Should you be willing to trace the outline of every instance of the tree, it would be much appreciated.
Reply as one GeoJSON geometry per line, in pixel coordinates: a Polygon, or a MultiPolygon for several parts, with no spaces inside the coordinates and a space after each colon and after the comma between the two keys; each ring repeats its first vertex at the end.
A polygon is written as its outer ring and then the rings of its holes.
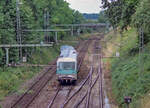
{"type": "MultiPolygon", "coordinates": [[[[2,12],[2,6],[0,6],[0,25],[3,23],[4,19],[4,17],[2,16],[4,16],[2,12]]],[[[2,63],[2,59],[4,55],[2,49],[0,49],[0,63],[2,63]]],[[[0,40],[2,39],[2,35],[0,33],[0,40]]],[[[2,32],[2,29],[0,29],[0,32],[2,32]]],[[[1,45],[1,41],[0,42],[1,45]]]]}
{"type": "Polygon", "coordinates": [[[132,15],[136,12],[136,6],[138,5],[139,1],[140,0],[114,0],[111,2],[108,1],[108,0],[104,0],[102,1],[103,5],[103,8],[107,9],[106,10],[106,16],[107,16],[109,21],[112,25],[114,27],[120,26],[122,30],[127,29],[127,28],[131,23],[132,19],[132,15]]]}
{"type": "Polygon", "coordinates": [[[99,14],[98,22],[101,23],[106,23],[107,22],[107,18],[105,16],[105,11],[101,11],[99,14]]]}
{"type": "Polygon", "coordinates": [[[149,12],[150,8],[150,1],[148,0],[145,0],[141,1],[139,5],[138,5],[135,13],[132,18],[134,19],[132,20],[134,25],[137,29],[142,28],[143,28],[144,32],[144,42],[145,44],[149,42],[150,40],[150,24],[149,26],[150,22],[150,19],[149,21],[150,17],[150,10],[149,12]]]}
{"type": "Polygon", "coordinates": [[[83,23],[85,20],[82,14],[78,11],[75,11],[74,9],[73,16],[74,16],[73,21],[72,23],[77,24],[83,23]]]}
{"type": "MultiPolygon", "coordinates": [[[[20,12],[21,24],[21,28],[22,30],[26,29],[44,29],[44,14],[46,10],[49,14],[50,15],[49,20],[50,24],[48,26],[49,29],[51,24],[65,24],[78,23],[82,23],[84,19],[83,18],[82,14],[73,10],[70,7],[69,9],[69,4],[63,0],[19,0],[23,3],[20,6],[19,4],[20,12]]],[[[17,43],[17,39],[16,34],[17,34],[16,17],[16,0],[4,0],[0,1],[0,44],[15,44],[17,43]]],[[[39,43],[44,40],[44,33],[30,32],[24,32],[22,31],[21,33],[22,39],[22,43],[39,43]]],[[[18,57],[18,50],[16,49],[10,49],[10,58],[14,58],[10,61],[16,61],[18,57]]],[[[5,55],[4,54],[5,50],[3,49],[2,51],[0,48],[0,62],[5,55]]],[[[61,33],[60,35],[66,35],[65,33],[61,33]]],[[[25,50],[23,47],[23,54],[25,54],[24,51],[25,50]]]]}

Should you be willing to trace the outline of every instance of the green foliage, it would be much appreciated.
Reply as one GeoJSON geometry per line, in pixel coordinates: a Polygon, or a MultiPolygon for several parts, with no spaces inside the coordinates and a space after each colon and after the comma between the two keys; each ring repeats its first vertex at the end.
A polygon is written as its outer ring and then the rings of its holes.
{"type": "Polygon", "coordinates": [[[59,48],[60,47],[56,46],[52,48],[36,48],[36,50],[32,56],[31,55],[30,63],[35,64],[47,64],[51,61],[55,59],[59,54],[59,48]]]}
{"type": "Polygon", "coordinates": [[[138,99],[139,101],[141,97],[142,96],[149,92],[150,88],[149,83],[150,85],[150,74],[149,67],[150,61],[149,63],[150,57],[146,54],[144,54],[144,63],[145,64],[144,69],[146,70],[140,73],[139,72],[139,65],[138,56],[132,57],[125,57],[121,60],[116,60],[111,63],[113,63],[112,68],[112,78],[113,88],[113,92],[118,103],[121,104],[123,101],[123,97],[126,96],[132,96],[133,101],[132,103],[132,107],[130,108],[135,108],[141,107],[136,103],[138,99]]]}
{"type": "Polygon", "coordinates": [[[109,21],[114,28],[119,27],[123,30],[127,30],[127,27],[133,25],[136,27],[139,32],[139,28],[143,28],[144,34],[144,42],[145,44],[149,42],[150,40],[150,24],[149,26],[150,20],[150,11],[149,13],[150,7],[150,1],[148,0],[117,0],[110,2],[107,0],[103,0],[103,8],[105,8],[106,14],[107,17],[109,21]]]}
{"type": "Polygon", "coordinates": [[[106,23],[107,21],[107,19],[105,15],[105,11],[101,11],[99,15],[98,22],[101,23],[106,23]]]}
{"type": "Polygon", "coordinates": [[[13,92],[17,91],[18,88],[21,83],[25,80],[30,78],[36,73],[40,71],[40,68],[34,68],[30,67],[28,68],[24,67],[20,68],[6,68],[6,66],[4,70],[0,69],[0,99],[3,99],[3,97],[13,92]]]}
{"type": "Polygon", "coordinates": [[[124,105],[120,105],[122,104],[124,100],[123,101],[124,96],[131,96],[133,100],[130,107],[133,108],[140,108],[140,99],[146,94],[150,91],[150,68],[149,70],[150,62],[150,58],[149,53],[150,53],[149,49],[150,44],[148,44],[145,48],[145,50],[142,55],[143,63],[139,64],[139,57],[138,53],[134,53],[134,55],[132,55],[133,51],[132,53],[131,50],[134,51],[133,49],[137,47],[137,42],[138,38],[136,35],[136,30],[134,29],[132,29],[128,31],[123,33],[123,40],[121,41],[125,42],[121,49],[121,58],[115,59],[114,58],[111,62],[112,65],[111,69],[113,93],[114,93],[116,101],[117,101],[121,108],[122,108],[126,107],[124,105]],[[143,67],[144,71],[140,71],[140,66],[143,65],[143,67]]]}
{"type": "MultiPolygon", "coordinates": [[[[20,15],[21,21],[21,28],[22,30],[26,29],[43,29],[44,27],[44,13],[47,12],[48,12],[50,16],[49,20],[50,24],[48,25],[48,29],[53,28],[49,26],[53,24],[63,24],[82,23],[84,20],[82,14],[77,11],[73,10],[70,7],[69,9],[69,4],[63,0],[20,0],[21,2],[21,4],[19,4],[20,15]]],[[[16,33],[17,35],[16,28],[17,30],[16,23],[16,0],[7,0],[5,1],[0,1],[0,44],[14,44],[18,43],[16,33]]],[[[21,34],[22,38],[22,42],[23,44],[30,43],[34,43],[36,44],[42,42],[40,41],[44,41],[44,33],[42,32],[24,32],[22,31],[21,34]]],[[[11,59],[10,62],[17,62],[18,60],[18,49],[10,49],[10,55],[9,55],[11,59]]],[[[5,54],[4,49],[0,49],[0,64],[3,62],[5,62],[3,58],[5,57],[4,52],[5,54]]],[[[61,35],[63,37],[67,35],[65,32],[62,32],[58,34],[61,35]]],[[[48,35],[52,38],[53,33],[48,33],[48,35]]],[[[23,55],[25,55],[25,48],[23,48],[23,55]]],[[[30,53],[31,53],[31,49],[27,51],[30,53]]],[[[59,29],[58,26],[57,29],[59,29]]]]}
{"type": "Polygon", "coordinates": [[[107,8],[106,11],[106,15],[109,21],[112,25],[114,27],[120,26],[122,30],[123,29],[127,29],[127,25],[128,26],[131,24],[132,16],[136,11],[136,7],[139,1],[140,0],[117,0],[110,2],[107,1],[109,0],[103,0],[103,8],[107,8]]]}
{"type": "Polygon", "coordinates": [[[148,0],[145,0],[141,1],[141,2],[137,7],[136,12],[133,16],[133,22],[134,26],[138,28],[138,29],[142,27],[144,31],[144,40],[145,44],[149,42],[150,40],[150,24],[149,26],[150,20],[149,21],[150,17],[150,10],[149,12],[150,8],[150,1],[148,0]]]}
{"type": "MultiPolygon", "coordinates": [[[[113,93],[115,94],[115,98],[119,104],[123,103],[123,97],[126,96],[132,96],[133,101],[132,102],[130,107],[133,108],[140,108],[140,99],[150,91],[150,70],[149,68],[150,64],[149,49],[150,43],[149,45],[150,39],[150,24],[149,26],[150,20],[150,11],[149,13],[150,7],[150,1],[148,0],[115,0],[111,2],[107,0],[102,0],[103,4],[103,8],[107,9],[106,10],[106,14],[110,23],[111,23],[113,27],[118,27],[122,29],[122,30],[126,29],[126,31],[128,27],[132,25],[139,31],[140,28],[142,28],[144,33],[144,38],[145,50],[142,55],[141,58],[142,56],[143,63],[140,63],[138,54],[139,48],[138,50],[139,40],[137,34],[134,29],[135,34],[130,30],[124,33],[123,38],[123,43],[122,41],[123,46],[121,48],[121,58],[112,60],[112,69],[111,67],[112,73],[112,77],[113,93]],[[140,72],[140,65],[142,65],[144,70],[140,72]]],[[[126,107],[121,105],[120,107],[122,108],[126,107]]]]}
{"type": "Polygon", "coordinates": [[[74,20],[73,18],[73,23],[78,24],[82,23],[86,20],[82,17],[84,16],[80,13],[78,12],[80,11],[75,11],[73,12],[74,20]]]}

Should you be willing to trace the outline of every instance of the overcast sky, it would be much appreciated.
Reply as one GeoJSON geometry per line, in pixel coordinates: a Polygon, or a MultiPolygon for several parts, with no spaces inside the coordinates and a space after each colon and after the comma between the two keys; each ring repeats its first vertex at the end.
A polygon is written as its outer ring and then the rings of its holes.
{"type": "Polygon", "coordinates": [[[73,9],[80,11],[82,13],[99,13],[101,9],[100,8],[101,0],[64,0],[70,3],[70,7],[73,9]]]}

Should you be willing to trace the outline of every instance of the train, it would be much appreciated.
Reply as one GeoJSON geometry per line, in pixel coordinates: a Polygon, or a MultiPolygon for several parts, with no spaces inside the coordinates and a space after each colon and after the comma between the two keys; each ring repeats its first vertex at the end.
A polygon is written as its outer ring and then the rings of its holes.
{"type": "Polygon", "coordinates": [[[57,68],[56,73],[57,79],[60,84],[75,84],[77,80],[77,58],[78,54],[76,50],[75,51],[74,47],[68,45],[64,45],[60,47],[60,55],[57,60],[57,68]]]}

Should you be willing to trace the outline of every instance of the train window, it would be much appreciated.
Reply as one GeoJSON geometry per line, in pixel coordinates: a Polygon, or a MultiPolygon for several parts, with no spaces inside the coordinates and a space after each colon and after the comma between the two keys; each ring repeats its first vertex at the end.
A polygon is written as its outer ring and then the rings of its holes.
{"type": "Polygon", "coordinates": [[[59,65],[59,69],[62,70],[75,70],[75,62],[60,62],[59,65]]]}

